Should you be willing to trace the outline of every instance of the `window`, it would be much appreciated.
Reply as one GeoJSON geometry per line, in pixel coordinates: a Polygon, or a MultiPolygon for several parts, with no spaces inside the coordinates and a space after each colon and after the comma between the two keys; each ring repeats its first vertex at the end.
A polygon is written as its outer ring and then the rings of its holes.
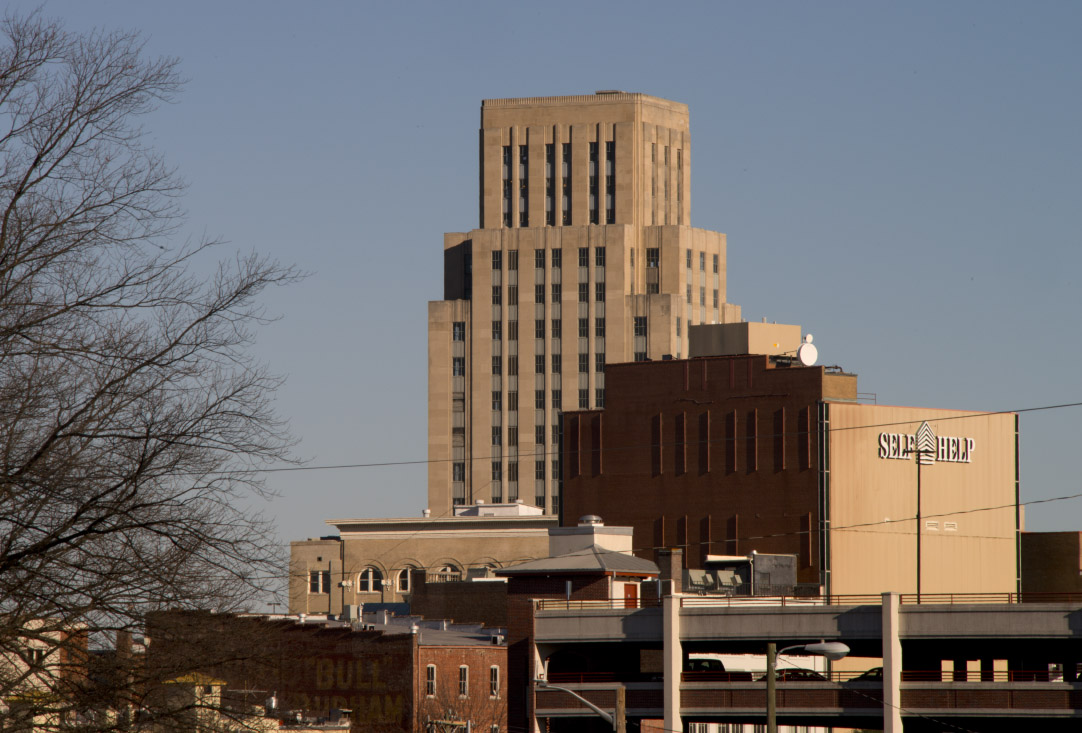
{"type": "Polygon", "coordinates": [[[642,362],[647,360],[646,352],[642,351],[640,352],[636,351],[634,355],[634,361],[638,362],[642,362]]]}
{"type": "Polygon", "coordinates": [[[699,270],[705,272],[705,252],[699,252],[699,270]]]}
{"type": "MultiPolygon", "coordinates": [[[[545,477],[545,464],[544,460],[535,460],[535,479],[543,480],[545,477]]],[[[543,444],[543,431],[542,433],[542,440],[537,441],[538,444],[543,444]]]]}
{"type": "Polygon", "coordinates": [[[495,411],[500,411],[502,408],[502,392],[495,389],[492,393],[492,409],[495,411]]]}
{"type": "Polygon", "coordinates": [[[453,322],[453,341],[465,341],[465,322],[453,322]]]}
{"type": "MultiPolygon", "coordinates": [[[[535,498],[535,504],[537,507],[544,508],[545,504],[545,497],[543,493],[538,493],[535,498]]],[[[538,491],[542,491],[541,487],[538,487],[538,491]]]]}
{"type": "Polygon", "coordinates": [[[509,305],[513,305],[517,304],[518,300],[518,289],[517,285],[508,285],[508,301],[509,305]]]}
{"type": "Polygon", "coordinates": [[[508,253],[508,270],[518,270],[518,250],[509,250],[508,253]]]}
{"type": "Polygon", "coordinates": [[[491,431],[491,445],[496,446],[502,445],[502,426],[492,426],[491,431]]]}
{"type": "Polygon", "coordinates": [[[491,461],[491,475],[492,481],[500,481],[502,478],[502,465],[500,461],[491,461]]]}
{"type": "Polygon", "coordinates": [[[578,334],[579,338],[587,338],[589,330],[588,327],[588,318],[578,318],[578,334]]]}
{"type": "Polygon", "coordinates": [[[453,376],[464,376],[465,372],[465,357],[453,357],[453,376]]]}
{"type": "Polygon", "coordinates": [[[560,354],[552,354],[552,373],[559,373],[562,371],[561,366],[562,366],[560,354]]]}
{"type": "Polygon", "coordinates": [[[648,282],[646,285],[646,294],[659,294],[659,283],[655,282],[648,282]]]}
{"type": "Polygon", "coordinates": [[[597,142],[591,142],[589,145],[589,206],[590,224],[599,224],[598,206],[599,186],[598,166],[599,162],[599,146],[597,142]]]}
{"type": "Polygon", "coordinates": [[[552,395],[552,407],[555,409],[560,409],[562,405],[562,390],[557,389],[553,389],[551,393],[552,395]]]}
{"type": "Polygon", "coordinates": [[[605,352],[595,353],[595,371],[599,373],[603,373],[605,364],[605,352]]]}
{"type": "Polygon", "coordinates": [[[686,302],[691,305],[692,302],[692,285],[688,284],[686,292],[686,302]]]}
{"type": "Polygon", "coordinates": [[[465,462],[455,462],[453,465],[453,481],[458,482],[464,481],[465,467],[465,462]]]}
{"type": "Polygon", "coordinates": [[[504,226],[510,227],[512,224],[511,201],[512,192],[511,169],[512,160],[511,155],[511,146],[503,146],[502,176],[503,186],[503,216],[504,226]]]}
{"type": "Polygon", "coordinates": [[[535,284],[535,303],[543,304],[545,295],[544,284],[535,284]]]}
{"type": "Polygon", "coordinates": [[[676,321],[676,336],[680,337],[682,329],[682,318],[677,316],[676,321]]]}
{"type": "Polygon", "coordinates": [[[545,369],[544,356],[543,354],[535,355],[535,374],[544,374],[545,369]]]}
{"type": "Polygon", "coordinates": [[[605,302],[605,283],[599,282],[595,284],[595,300],[598,302],[605,302]]]}
{"type": "Polygon", "coordinates": [[[595,247],[595,263],[596,267],[604,267],[605,265],[606,254],[605,253],[605,247],[595,247]]]}
{"type": "Polygon", "coordinates": [[[508,426],[508,447],[514,447],[518,445],[518,426],[508,426]]]}
{"type": "Polygon", "coordinates": [[[518,411],[518,391],[509,391],[508,396],[508,411],[518,411]]]}
{"type": "Polygon", "coordinates": [[[719,292],[716,288],[713,292],[713,308],[718,308],[719,302],[719,292]]]}
{"type": "Polygon", "coordinates": [[[659,248],[646,248],[646,268],[659,268],[659,248]]]}
{"type": "Polygon", "coordinates": [[[555,145],[551,143],[545,145],[545,192],[546,224],[551,226],[555,224],[555,210],[554,206],[555,184],[555,180],[553,176],[555,164],[555,145]]]}
{"type": "Polygon", "coordinates": [[[613,140],[606,142],[606,221],[609,225],[615,223],[615,145],[613,140]]]}
{"type": "Polygon", "coordinates": [[[502,251],[491,251],[492,270],[502,270],[502,251]]]}
{"type": "Polygon", "coordinates": [[[370,566],[360,573],[358,580],[358,592],[368,592],[373,593],[382,591],[382,575],[381,571],[374,567],[370,566]]]}
{"type": "Polygon", "coordinates": [[[589,405],[589,389],[578,389],[578,405],[579,409],[588,409],[589,405]]]}
{"type": "Polygon", "coordinates": [[[436,692],[436,666],[429,664],[426,669],[426,696],[433,697],[436,692]]]}
{"type": "Polygon", "coordinates": [[[647,336],[647,317],[643,316],[636,316],[634,319],[634,336],[647,336]]]}
{"type": "MultiPolygon", "coordinates": [[[[540,446],[543,446],[545,442],[545,433],[543,425],[536,425],[535,428],[535,443],[540,446]]],[[[538,478],[544,478],[543,474],[538,478]]],[[[543,409],[543,403],[542,406],[543,409]]]]}
{"type": "Polygon", "coordinates": [[[558,445],[560,441],[560,435],[561,435],[559,423],[552,425],[552,442],[554,445],[558,445]]]}
{"type": "Polygon", "coordinates": [[[551,302],[555,304],[560,303],[562,296],[562,288],[560,283],[553,283],[551,287],[551,302]]]}
{"type": "Polygon", "coordinates": [[[699,296],[699,302],[700,306],[705,306],[705,287],[700,287],[699,296]]]}
{"type": "Polygon", "coordinates": [[[524,145],[519,145],[519,198],[520,226],[527,227],[529,223],[528,214],[529,202],[528,169],[528,146],[524,145]]]}
{"type": "Polygon", "coordinates": [[[595,336],[598,338],[605,338],[605,318],[597,318],[595,321],[595,336]]]}
{"type": "Polygon", "coordinates": [[[492,287],[492,305],[500,305],[502,301],[501,294],[501,287],[497,285],[492,287]]]}
{"type": "Polygon", "coordinates": [[[589,298],[588,283],[584,282],[578,283],[578,298],[579,302],[584,303],[588,302],[589,298]]]}
{"type": "Polygon", "coordinates": [[[551,334],[553,339],[558,339],[562,337],[562,321],[559,319],[553,319],[551,322],[551,334]]]}
{"type": "Polygon", "coordinates": [[[396,587],[399,593],[406,593],[410,592],[410,574],[415,568],[408,566],[399,571],[397,577],[396,587]]]}
{"type": "Polygon", "coordinates": [[[535,269],[544,269],[545,265],[545,250],[540,248],[535,250],[535,269]]]}
{"type": "Polygon", "coordinates": [[[508,363],[508,376],[518,376],[518,356],[509,356],[508,363]]]}
{"type": "Polygon", "coordinates": [[[718,275],[719,269],[719,255],[714,253],[713,258],[713,273],[718,275]]]}
{"type": "Polygon", "coordinates": [[[692,269],[692,250],[687,248],[686,253],[686,265],[687,269],[692,269]]]}
{"type": "Polygon", "coordinates": [[[544,409],[545,403],[544,390],[535,390],[535,409],[544,409]]]}
{"type": "Polygon", "coordinates": [[[552,461],[552,478],[557,481],[560,477],[560,464],[558,459],[552,461]]]}
{"type": "MultiPolygon", "coordinates": [[[[518,462],[508,462],[508,477],[509,481],[514,482],[518,481],[518,462]]],[[[516,444],[517,442],[517,427],[516,430],[516,444]]]]}
{"type": "Polygon", "coordinates": [[[589,262],[589,258],[588,254],[589,252],[588,248],[579,248],[578,253],[578,261],[579,267],[588,267],[589,262]]]}
{"type": "Polygon", "coordinates": [[[502,326],[501,321],[497,320],[492,320],[492,340],[497,341],[501,340],[502,336],[502,326]]]}
{"type": "Polygon", "coordinates": [[[552,269],[556,270],[561,268],[562,264],[562,251],[559,249],[551,249],[551,263],[552,269]]]}
{"type": "Polygon", "coordinates": [[[544,319],[535,319],[535,338],[542,339],[545,337],[545,323],[544,319]]]}
{"type": "Polygon", "coordinates": [[[508,324],[508,336],[509,340],[514,341],[518,340],[518,320],[511,320],[508,324]]]}
{"type": "MultiPolygon", "coordinates": [[[[494,665],[490,667],[490,697],[494,698],[499,697],[500,691],[500,668],[494,665]]],[[[499,726],[494,726],[497,730],[492,733],[497,733],[499,726]]]]}
{"type": "Polygon", "coordinates": [[[599,388],[595,390],[595,407],[599,408],[603,408],[605,403],[604,398],[604,388],[599,388]]]}
{"type": "Polygon", "coordinates": [[[500,375],[502,372],[502,356],[492,356],[492,375],[500,375]]]}
{"type": "Polygon", "coordinates": [[[578,356],[578,369],[579,373],[589,373],[589,357],[588,353],[579,353],[578,356]]]}
{"type": "Polygon", "coordinates": [[[315,594],[329,594],[331,590],[330,575],[330,570],[314,570],[310,572],[310,583],[309,592],[315,594]]]}

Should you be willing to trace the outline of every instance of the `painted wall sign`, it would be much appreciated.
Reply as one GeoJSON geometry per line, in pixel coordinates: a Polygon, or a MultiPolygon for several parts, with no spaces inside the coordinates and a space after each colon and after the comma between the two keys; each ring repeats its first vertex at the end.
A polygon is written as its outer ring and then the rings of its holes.
{"type": "Polygon", "coordinates": [[[880,433],[878,439],[878,456],[882,459],[891,459],[908,460],[919,450],[918,459],[922,465],[930,465],[936,462],[971,463],[976,441],[972,438],[945,436],[936,436],[925,421],[914,434],[890,433],[880,433]]]}

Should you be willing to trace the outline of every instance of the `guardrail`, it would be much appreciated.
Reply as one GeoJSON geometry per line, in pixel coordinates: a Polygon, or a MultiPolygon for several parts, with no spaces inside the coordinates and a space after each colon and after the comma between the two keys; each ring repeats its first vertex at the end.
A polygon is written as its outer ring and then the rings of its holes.
{"type": "Polygon", "coordinates": [[[635,599],[615,598],[607,599],[537,599],[535,602],[537,610],[634,610],[646,608],[655,608],[660,606],[660,601],[655,598],[641,598],[635,599]]]}

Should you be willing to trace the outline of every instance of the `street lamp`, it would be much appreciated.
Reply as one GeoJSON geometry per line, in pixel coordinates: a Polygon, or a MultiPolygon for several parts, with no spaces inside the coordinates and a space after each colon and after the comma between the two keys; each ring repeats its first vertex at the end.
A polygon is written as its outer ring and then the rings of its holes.
{"type": "Polygon", "coordinates": [[[534,684],[539,688],[559,690],[570,694],[588,707],[612,726],[615,733],[625,733],[626,729],[624,697],[625,692],[622,684],[616,688],[616,707],[613,714],[608,713],[574,691],[567,688],[549,684],[547,680],[538,678],[533,680],[534,684]]]}
{"type": "Polygon", "coordinates": [[[767,647],[767,711],[768,733],[777,733],[776,708],[776,686],[775,671],[777,655],[799,650],[807,654],[823,656],[832,661],[840,660],[849,654],[850,649],[846,644],[839,642],[822,642],[803,645],[797,645],[786,647],[777,652],[775,642],[768,642],[767,647]]]}

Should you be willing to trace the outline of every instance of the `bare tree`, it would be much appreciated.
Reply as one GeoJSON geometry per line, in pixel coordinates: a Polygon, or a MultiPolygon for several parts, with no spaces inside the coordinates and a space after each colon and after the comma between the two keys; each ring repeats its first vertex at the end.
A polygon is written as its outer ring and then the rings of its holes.
{"type": "Polygon", "coordinates": [[[249,509],[251,494],[264,492],[257,469],[289,458],[290,438],[269,401],[279,382],[248,351],[254,328],[267,320],[257,298],[265,288],[295,280],[296,272],[253,254],[206,266],[215,242],[173,245],[182,214],[176,201],[184,186],[157,154],[145,146],[139,118],[174,98],[180,85],[176,59],[146,59],[138,34],[120,32],[73,33],[37,14],[6,17],[0,25],[0,701],[41,701],[40,721],[70,720],[76,712],[65,707],[88,682],[85,639],[132,628],[148,610],[177,607],[242,609],[283,574],[269,526],[249,509]]]}

